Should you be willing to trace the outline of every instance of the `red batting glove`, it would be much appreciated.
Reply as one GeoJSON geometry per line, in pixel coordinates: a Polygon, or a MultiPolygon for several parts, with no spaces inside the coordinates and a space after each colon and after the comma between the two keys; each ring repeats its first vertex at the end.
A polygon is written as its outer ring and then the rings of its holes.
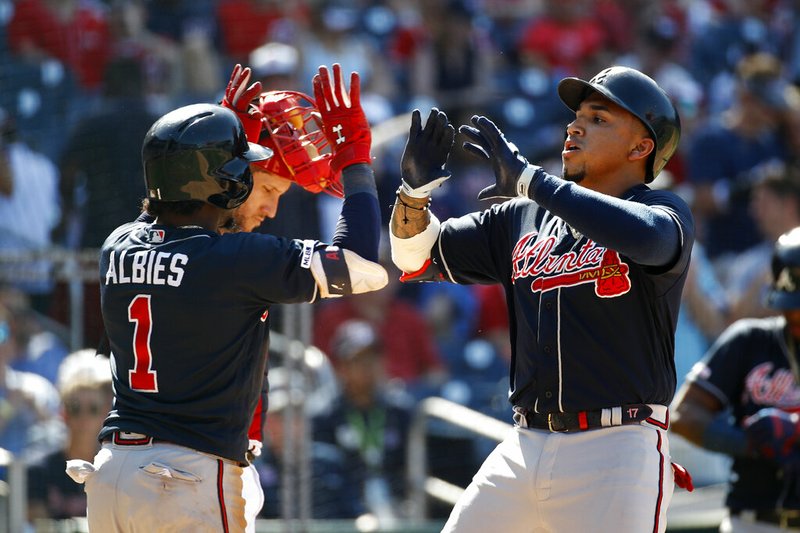
{"type": "Polygon", "coordinates": [[[677,486],[691,492],[694,490],[693,481],[691,476],[686,468],[679,464],[673,462],[671,463],[674,474],[674,481],[677,486]]]}
{"type": "Polygon", "coordinates": [[[318,74],[313,77],[313,84],[316,103],[321,115],[324,132],[332,148],[334,154],[331,163],[333,173],[339,172],[346,166],[358,163],[371,163],[371,133],[369,125],[360,103],[360,79],[358,73],[352,71],[350,79],[350,93],[346,92],[340,64],[336,63],[332,68],[332,77],[326,66],[320,66],[318,74]]]}
{"type": "Polygon", "coordinates": [[[258,97],[262,91],[261,82],[257,81],[247,87],[252,72],[249,67],[244,68],[237,63],[233,70],[222,101],[221,105],[236,112],[244,127],[248,142],[258,143],[262,127],[262,121],[263,115],[258,106],[252,103],[254,99],[258,97]]]}

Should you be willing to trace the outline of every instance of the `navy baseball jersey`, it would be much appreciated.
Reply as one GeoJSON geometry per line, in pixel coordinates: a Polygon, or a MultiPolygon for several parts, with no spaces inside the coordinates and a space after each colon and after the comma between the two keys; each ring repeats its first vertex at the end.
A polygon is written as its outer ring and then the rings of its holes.
{"type": "Polygon", "coordinates": [[[550,200],[547,208],[529,200],[517,199],[442,224],[439,241],[432,249],[432,259],[446,279],[459,283],[501,283],[505,289],[511,326],[512,351],[509,401],[514,405],[544,413],[598,409],[632,403],[669,404],[675,391],[674,332],[694,234],[692,217],[686,203],[669,191],[654,191],[643,185],[631,188],[621,199],[599,194],[554,177],[547,177],[538,187],[554,189],[539,191],[550,200]],[[667,213],[666,228],[673,234],[676,252],[665,266],[656,268],[637,263],[630,256],[644,256],[639,248],[658,249],[661,232],[651,227],[651,207],[667,213]]]}
{"type": "MultiPolygon", "coordinates": [[[[716,341],[703,359],[695,365],[687,377],[687,381],[693,383],[714,395],[724,407],[729,408],[735,424],[740,427],[744,419],[764,408],[774,407],[789,411],[800,411],[800,388],[791,368],[784,334],[786,322],[782,316],[760,319],[742,319],[731,325],[716,341]]],[[[781,501],[784,484],[776,464],[763,459],[735,457],[732,467],[734,474],[726,505],[733,510],[745,509],[775,509],[780,500],[783,507],[800,508],[800,502],[781,501]]]]}
{"type": "Polygon", "coordinates": [[[102,246],[100,262],[102,315],[110,342],[115,403],[100,433],[101,439],[116,431],[134,432],[244,463],[248,442],[248,430],[265,376],[270,304],[313,301],[317,286],[308,266],[315,242],[283,239],[267,235],[243,233],[221,235],[196,227],[169,227],[140,220],[117,228],[102,246]],[[232,430],[238,437],[230,439],[232,430]]]}

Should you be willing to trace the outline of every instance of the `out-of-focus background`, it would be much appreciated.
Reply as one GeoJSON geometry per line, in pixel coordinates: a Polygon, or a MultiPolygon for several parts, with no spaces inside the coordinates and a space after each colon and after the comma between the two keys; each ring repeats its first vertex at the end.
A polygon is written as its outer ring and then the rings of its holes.
{"type": "MultiPolygon", "coordinates": [[[[737,318],[769,314],[761,305],[772,243],[784,231],[800,224],[800,176],[794,168],[800,155],[800,2],[791,0],[0,0],[0,446],[3,450],[0,531],[82,531],[86,504],[80,487],[64,475],[63,458],[94,453],[95,435],[109,404],[107,379],[84,356],[77,371],[75,354],[96,347],[102,333],[96,251],[113,228],[136,217],[144,191],[139,150],[143,136],[156,117],[182,104],[219,101],[234,64],[249,65],[267,89],[293,89],[312,94],[311,79],[319,65],[337,63],[362,75],[363,104],[375,132],[374,162],[384,225],[389,221],[411,109],[442,108],[457,127],[475,113],[490,116],[530,160],[558,174],[565,126],[572,115],[556,96],[556,84],[565,76],[589,77],[610,64],[632,65],[653,77],[674,100],[682,119],[683,137],[678,151],[652,186],[676,190],[694,209],[698,238],[675,343],[678,384],[724,327],[737,318]]],[[[509,346],[504,294],[497,286],[403,285],[394,281],[383,292],[273,310],[272,391],[264,454],[256,461],[267,496],[259,531],[438,531],[456,498],[512,419],[507,401],[509,346]]],[[[698,488],[692,495],[676,488],[670,530],[715,530],[729,467],[728,459],[696,449],[676,435],[672,439],[672,456],[691,470],[698,488]]],[[[282,198],[278,218],[266,221],[259,231],[298,238],[331,239],[340,200],[294,188],[282,198]]],[[[454,176],[434,195],[432,210],[441,220],[487,207],[475,194],[493,180],[490,169],[474,163],[456,144],[448,164],[454,176]]],[[[392,280],[400,276],[383,251],[392,280]]]]}

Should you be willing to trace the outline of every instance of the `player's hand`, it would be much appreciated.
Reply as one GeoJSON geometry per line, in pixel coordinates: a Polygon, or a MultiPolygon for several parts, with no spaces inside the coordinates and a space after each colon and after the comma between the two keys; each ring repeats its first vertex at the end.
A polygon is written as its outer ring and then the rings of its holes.
{"type": "Polygon", "coordinates": [[[360,79],[357,71],[350,74],[350,87],[349,94],[345,87],[341,66],[336,62],[332,67],[332,74],[326,66],[319,66],[319,73],[314,76],[313,85],[316,103],[321,115],[325,135],[331,145],[334,156],[331,160],[331,168],[334,173],[340,172],[346,166],[358,163],[371,163],[371,133],[369,125],[360,103],[360,79]]]}
{"type": "Polygon", "coordinates": [[[479,192],[478,199],[528,197],[528,189],[531,181],[545,172],[540,167],[529,164],[525,157],[521,155],[516,145],[506,139],[504,135],[494,123],[488,117],[475,115],[471,119],[472,126],[462,125],[458,130],[467,137],[468,141],[463,143],[463,148],[468,152],[491,163],[495,177],[496,183],[485,188],[479,192]]]}
{"type": "Polygon", "coordinates": [[[257,81],[248,86],[252,70],[248,67],[243,68],[241,64],[236,64],[227,85],[221,105],[236,112],[243,124],[248,141],[258,143],[261,131],[263,114],[253,100],[259,96],[262,91],[262,84],[257,81]]]}
{"type": "Polygon", "coordinates": [[[455,138],[455,130],[449,121],[445,113],[432,107],[423,129],[421,125],[421,115],[419,110],[415,109],[412,113],[411,125],[408,137],[401,160],[401,186],[404,193],[411,197],[418,198],[425,198],[430,195],[432,190],[438,187],[452,175],[444,169],[447,160],[455,138]]]}
{"type": "Polygon", "coordinates": [[[797,456],[797,460],[800,460],[800,453],[797,449],[800,444],[800,416],[796,413],[789,413],[777,408],[765,408],[744,420],[743,425],[750,453],[762,458],[773,460],[779,463],[787,462],[797,456]]]}

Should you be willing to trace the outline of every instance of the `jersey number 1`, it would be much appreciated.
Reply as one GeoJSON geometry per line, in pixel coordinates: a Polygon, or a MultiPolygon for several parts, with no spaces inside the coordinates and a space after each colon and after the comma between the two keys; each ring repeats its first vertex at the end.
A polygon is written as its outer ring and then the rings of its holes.
{"type": "Polygon", "coordinates": [[[152,315],[150,301],[151,295],[139,295],[135,296],[128,308],[128,320],[135,323],[133,340],[134,368],[128,371],[129,379],[129,384],[132,390],[143,392],[158,392],[157,372],[152,369],[152,353],[150,347],[150,337],[152,330],[152,315]]]}

